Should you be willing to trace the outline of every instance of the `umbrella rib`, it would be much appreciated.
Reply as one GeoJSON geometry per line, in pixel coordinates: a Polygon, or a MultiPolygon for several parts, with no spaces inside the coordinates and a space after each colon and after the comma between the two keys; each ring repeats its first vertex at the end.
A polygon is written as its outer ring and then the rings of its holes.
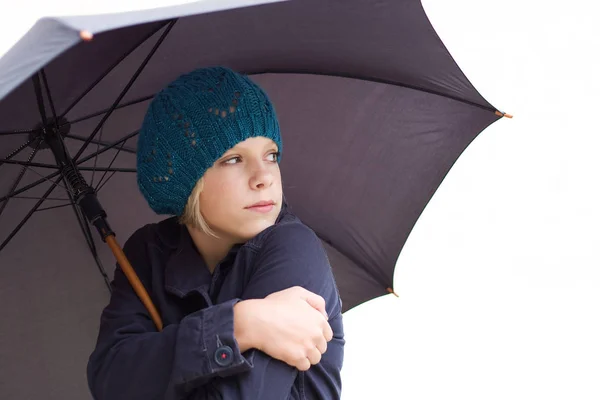
{"type": "MultiPolygon", "coordinates": [[[[40,184],[61,174],[61,172],[57,171],[22,188],[7,195],[0,198],[0,202],[1,202],[16,195],[20,194],[40,184]]],[[[138,134],[140,131],[134,131],[110,145],[102,149],[97,152],[90,155],[77,162],[77,165],[81,164],[96,156],[117,146],[122,142],[138,134]]]]}
{"type": "Polygon", "coordinates": [[[115,172],[111,172],[113,173],[103,182],[99,182],[99,184],[95,189],[96,192],[99,192],[108,182],[116,173],[116,170],[115,172]]]}
{"type": "Polygon", "coordinates": [[[351,261],[357,266],[364,271],[377,282],[381,285],[384,290],[385,290],[392,285],[382,283],[386,280],[384,279],[383,281],[379,279],[369,270],[365,268],[363,264],[357,261],[351,256],[334,245],[331,240],[330,240],[315,230],[313,229],[318,238],[326,243],[346,258],[351,261]]]}
{"type": "Polygon", "coordinates": [[[35,130],[17,130],[13,131],[2,131],[0,132],[0,136],[20,135],[23,134],[30,134],[35,130]]]}
{"type": "Polygon", "coordinates": [[[0,159],[0,166],[2,166],[3,165],[5,160],[9,160],[13,158],[13,157],[17,155],[32,143],[34,139],[29,139],[29,140],[13,151],[3,159],[0,159]]]}
{"type": "Polygon", "coordinates": [[[102,118],[90,136],[73,158],[73,162],[77,162],[78,158],[85,150],[89,144],[95,137],[105,122],[112,114],[120,102],[148,64],[150,60],[167,37],[177,20],[172,20],[168,25],[140,66],[136,71],[133,76],[123,90],[119,95],[107,113],[102,118]]]}
{"type": "MultiPolygon", "coordinates": [[[[58,167],[56,166],[48,165],[46,164],[30,163],[11,161],[7,162],[10,163],[14,163],[20,165],[22,165],[30,171],[36,174],[41,177],[45,181],[52,183],[54,183],[55,182],[51,180],[41,174],[37,171],[31,168],[31,167],[35,166],[45,168],[51,168],[58,169],[58,167]]],[[[60,187],[66,190],[67,189],[63,186],[59,184],[60,187]]]]}
{"type": "MultiPolygon", "coordinates": [[[[122,149],[126,142],[127,141],[124,141],[117,152],[114,156],[109,165],[108,168],[111,168],[118,155],[122,149]]],[[[106,176],[109,171],[105,171],[98,183],[96,187],[99,187],[102,182],[106,176]]],[[[118,172],[116,171],[115,170],[111,176],[111,177],[114,176],[114,172],[118,172]]],[[[96,159],[97,161],[98,157],[96,157],[96,159]]],[[[90,184],[93,185],[93,184],[94,183],[90,184]]]]}
{"type": "Polygon", "coordinates": [[[131,138],[139,134],[139,130],[137,130],[125,136],[117,141],[110,144],[104,148],[87,156],[80,160],[75,163],[78,166],[87,161],[88,161],[94,157],[96,157],[101,154],[117,146],[131,138]]]}
{"type": "Polygon", "coordinates": [[[0,243],[0,253],[12,239],[36,211],[57,186],[59,182],[64,178],[61,176],[58,181],[53,184],[46,192],[42,197],[18,225],[9,235],[1,245],[0,243]]]}
{"type": "Polygon", "coordinates": [[[7,195],[0,198],[0,202],[1,202],[9,198],[13,197],[26,191],[41,184],[48,180],[60,175],[61,171],[57,171],[38,180],[20,189],[13,192],[11,192],[7,195]]]}
{"type": "MultiPolygon", "coordinates": [[[[74,194],[68,188],[66,191],[69,197],[71,205],[86,240],[89,248],[96,262],[98,268],[110,292],[112,292],[112,290],[108,276],[99,258],[95,244],[87,221],[78,205],[75,202],[74,194]]],[[[58,138],[62,146],[64,146],[64,142],[59,133],[60,129],[58,122],[56,111],[44,69],[41,69],[41,76],[45,87],[48,100],[52,112],[53,120],[58,138]]],[[[38,79],[35,83],[36,85],[36,92],[38,100],[38,104],[41,104],[40,109],[42,120],[45,127],[47,124],[45,113],[45,109],[38,79]]],[[[102,170],[102,168],[98,168],[97,165],[98,158],[96,155],[94,162],[94,166],[92,169],[92,183],[96,172],[102,170]]],[[[43,199],[40,199],[36,205],[36,208],[46,200],[50,193],[50,190],[43,199]]],[[[116,171],[118,169],[111,169],[112,164],[120,152],[118,151],[109,166],[108,170],[116,171]]],[[[101,132],[99,140],[101,140],[104,126],[101,123],[101,132]]],[[[98,143],[96,152],[99,151],[100,146],[98,143]]],[[[85,167],[80,167],[79,170],[85,170],[85,167]]],[[[56,186],[55,184],[51,187],[52,191],[56,186]]],[[[84,146],[90,143],[87,140],[84,146]]],[[[79,155],[83,150],[81,148],[79,155]]],[[[26,223],[25,219],[22,224],[26,223]]],[[[33,210],[35,213],[36,209],[33,210]]],[[[63,175],[61,179],[65,176],[63,175]]]]}
{"type": "Polygon", "coordinates": [[[60,127],[59,128],[58,122],[57,115],[54,103],[51,94],[47,78],[45,73],[45,69],[43,67],[41,71],[42,81],[43,81],[47,96],[51,109],[54,120],[55,128],[56,126],[57,130],[58,132],[60,127]]]}
{"type": "MultiPolygon", "coordinates": [[[[111,108],[107,108],[102,110],[73,120],[67,123],[74,124],[80,122],[99,116],[108,112],[111,108]]],[[[116,107],[115,110],[118,110],[129,106],[138,104],[151,99],[155,96],[154,95],[151,95],[140,98],[126,102],[116,107]]],[[[66,125],[66,123],[62,125],[66,125]]]]}
{"type": "Polygon", "coordinates": [[[130,173],[134,173],[138,171],[134,168],[121,168],[99,167],[98,168],[92,167],[84,167],[78,166],[77,169],[81,171],[92,171],[95,169],[96,171],[105,172],[117,172],[130,173]]]}
{"type": "MultiPolygon", "coordinates": [[[[15,196],[11,198],[21,199],[36,200],[42,199],[40,198],[42,197],[26,196],[15,196]]],[[[54,197],[47,197],[46,200],[51,201],[69,201],[69,199],[54,197]]]]}
{"type": "MultiPolygon", "coordinates": [[[[71,139],[85,142],[85,138],[80,136],[71,134],[68,134],[63,137],[65,137],[71,139]]],[[[104,141],[98,140],[94,140],[90,142],[93,144],[98,144],[103,146],[107,146],[111,143],[104,141]]],[[[136,154],[136,150],[126,147],[122,147],[121,149],[122,151],[127,153],[136,154]]]]}
{"type": "MultiPolygon", "coordinates": [[[[84,171],[95,171],[93,170],[104,172],[136,172],[136,169],[132,168],[120,168],[102,167],[98,167],[94,166],[92,167],[78,166],[78,169],[84,171]]],[[[46,168],[53,169],[59,169],[59,166],[48,164],[37,163],[20,161],[14,160],[5,160],[7,164],[11,164],[20,165],[25,169],[32,167],[46,168]]],[[[47,180],[47,178],[37,172],[37,171],[31,170],[42,177],[42,179],[47,180]]]]}
{"type": "Polygon", "coordinates": [[[34,86],[34,90],[36,94],[36,100],[40,114],[41,120],[44,127],[46,127],[47,123],[47,117],[44,103],[43,102],[43,95],[41,89],[40,76],[39,78],[40,73],[36,73],[32,78],[34,86]]]}
{"type": "Polygon", "coordinates": [[[36,212],[46,211],[49,210],[61,208],[70,206],[72,203],[69,202],[69,203],[53,206],[46,207],[40,208],[37,209],[36,212]]]}
{"type": "MultiPolygon", "coordinates": [[[[98,162],[98,158],[97,156],[94,160],[94,168],[92,174],[90,185],[91,186],[93,186],[93,184],[96,172],[97,162],[98,162]]],[[[100,136],[98,140],[102,140],[102,139],[104,127],[103,125],[100,131],[100,136]]],[[[97,152],[100,148],[100,144],[97,144],[96,150],[97,152]]],[[[111,166],[110,164],[109,167],[111,166]]]]}
{"type": "Polygon", "coordinates": [[[247,72],[248,75],[280,74],[289,74],[310,75],[334,77],[345,78],[376,83],[378,83],[407,88],[447,98],[489,111],[494,112],[498,111],[494,108],[483,105],[451,95],[438,92],[434,90],[424,88],[416,86],[379,78],[340,73],[331,73],[308,70],[287,70],[267,69],[253,72],[247,72]]]}
{"type": "Polygon", "coordinates": [[[115,68],[126,58],[135,50],[150,38],[163,28],[171,22],[167,21],[156,29],[152,31],[147,35],[142,38],[142,40],[137,43],[133,46],[118,59],[115,63],[108,67],[106,71],[95,81],[76,99],[71,103],[61,115],[61,117],[65,117],[86,95],[90,92],[115,68]]]}
{"type": "MultiPolygon", "coordinates": [[[[19,175],[13,184],[9,192],[13,192],[18,186],[23,178],[27,168],[26,166],[23,166],[20,171],[19,175]]],[[[41,140],[32,151],[28,157],[28,161],[31,161],[35,156],[39,150],[41,140]]],[[[11,198],[6,198],[0,205],[0,216],[1,216],[11,198]]],[[[12,160],[6,162],[12,162],[12,160]]]]}
{"type": "Polygon", "coordinates": [[[31,167],[45,168],[52,169],[59,169],[59,166],[50,164],[41,163],[37,163],[29,161],[9,160],[2,160],[5,164],[20,165],[24,167],[24,168],[31,167]]]}
{"type": "MultiPolygon", "coordinates": [[[[61,118],[65,117],[71,110],[109,74],[115,68],[136,49],[146,41],[171,22],[172,21],[167,21],[145,36],[120,57],[115,63],[108,67],[102,75],[95,81],[76,99],[71,103],[61,115],[61,118]]],[[[28,129],[26,130],[0,131],[0,136],[16,135],[23,134],[30,134],[36,130],[28,129]]],[[[104,113],[103,112],[102,112],[86,117],[81,118],[71,123],[82,121],[104,113]]],[[[130,105],[135,103],[130,102],[130,104],[126,104],[122,106],[130,105]]],[[[153,96],[148,97],[152,98],[153,96]]]]}
{"type": "Polygon", "coordinates": [[[78,205],[76,205],[74,200],[73,195],[69,190],[67,192],[71,201],[70,203],[75,214],[83,234],[85,238],[91,253],[95,260],[98,268],[110,292],[113,292],[110,284],[110,280],[102,264],[97,251],[94,240],[88,225],[87,221],[83,215],[81,210],[78,205]]]}

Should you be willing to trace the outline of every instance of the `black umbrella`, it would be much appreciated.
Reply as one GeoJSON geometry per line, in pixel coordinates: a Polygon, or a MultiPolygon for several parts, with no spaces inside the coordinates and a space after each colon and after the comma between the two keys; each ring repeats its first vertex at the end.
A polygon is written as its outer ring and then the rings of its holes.
{"type": "MultiPolygon", "coordinates": [[[[201,66],[224,65],[252,76],[271,96],[281,120],[285,150],[282,165],[284,192],[293,212],[315,231],[327,249],[346,310],[381,295],[392,293],[395,264],[412,227],[457,158],[485,127],[505,115],[489,104],[465,77],[433,29],[419,0],[307,1],[280,2],[199,14],[203,2],[168,8],[113,15],[42,19],[0,61],[0,259],[3,269],[36,270],[41,266],[16,263],[23,251],[41,251],[35,260],[72,259],[84,251],[89,262],[76,268],[89,270],[94,259],[108,286],[110,274],[105,270],[106,254],[95,246],[99,238],[106,240],[117,257],[121,251],[110,232],[129,233],[151,217],[134,184],[136,136],[148,102],[157,91],[179,75],[201,66]],[[72,227],[77,225],[86,241],[74,240],[72,227]],[[53,251],[45,250],[41,243],[53,238],[53,251]],[[90,225],[95,225],[101,236],[91,234],[90,225]]],[[[16,275],[4,271],[3,281],[11,281],[16,275]]]]}

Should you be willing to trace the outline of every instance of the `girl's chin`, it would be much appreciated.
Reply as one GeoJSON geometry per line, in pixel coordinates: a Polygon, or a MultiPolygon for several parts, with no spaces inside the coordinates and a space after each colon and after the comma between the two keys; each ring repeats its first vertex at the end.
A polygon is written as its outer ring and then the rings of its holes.
{"type": "Polygon", "coordinates": [[[246,241],[254,237],[266,229],[273,225],[274,225],[274,221],[266,220],[255,221],[239,226],[236,230],[236,236],[240,238],[244,241],[246,241]]]}

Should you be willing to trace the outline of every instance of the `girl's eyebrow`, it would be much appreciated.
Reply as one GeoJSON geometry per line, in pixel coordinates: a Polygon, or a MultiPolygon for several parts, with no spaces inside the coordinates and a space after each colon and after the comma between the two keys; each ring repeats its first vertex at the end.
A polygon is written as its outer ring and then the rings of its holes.
{"type": "MultiPolygon", "coordinates": [[[[233,148],[228,149],[219,159],[220,160],[227,157],[238,153],[244,151],[248,151],[252,149],[248,146],[246,146],[238,144],[233,148]]],[[[278,148],[276,143],[272,142],[267,142],[265,146],[264,145],[263,150],[268,150],[266,149],[272,148],[278,151],[278,148]]]]}
{"type": "MultiPolygon", "coordinates": [[[[252,148],[244,146],[237,146],[236,149],[232,148],[227,151],[223,156],[225,156],[239,152],[246,151],[252,151],[252,148]]],[[[268,150],[266,149],[272,148],[276,150],[278,150],[277,144],[273,143],[269,143],[264,146],[263,145],[263,150],[268,150]]]]}
{"type": "Polygon", "coordinates": [[[272,142],[270,142],[265,146],[264,147],[265,150],[271,148],[276,149],[274,150],[279,150],[277,144],[272,142]]]}

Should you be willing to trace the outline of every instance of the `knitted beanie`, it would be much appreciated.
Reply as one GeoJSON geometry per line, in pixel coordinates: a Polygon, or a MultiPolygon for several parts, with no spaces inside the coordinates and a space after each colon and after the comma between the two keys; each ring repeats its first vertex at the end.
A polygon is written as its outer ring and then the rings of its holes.
{"type": "Polygon", "coordinates": [[[224,67],[213,67],[200,69],[181,76],[157,94],[152,101],[145,116],[139,135],[137,154],[137,179],[140,190],[156,214],[182,215],[187,201],[197,182],[212,165],[228,150],[248,138],[260,136],[273,139],[281,153],[282,147],[279,124],[274,108],[264,91],[247,77],[224,67]]]}

